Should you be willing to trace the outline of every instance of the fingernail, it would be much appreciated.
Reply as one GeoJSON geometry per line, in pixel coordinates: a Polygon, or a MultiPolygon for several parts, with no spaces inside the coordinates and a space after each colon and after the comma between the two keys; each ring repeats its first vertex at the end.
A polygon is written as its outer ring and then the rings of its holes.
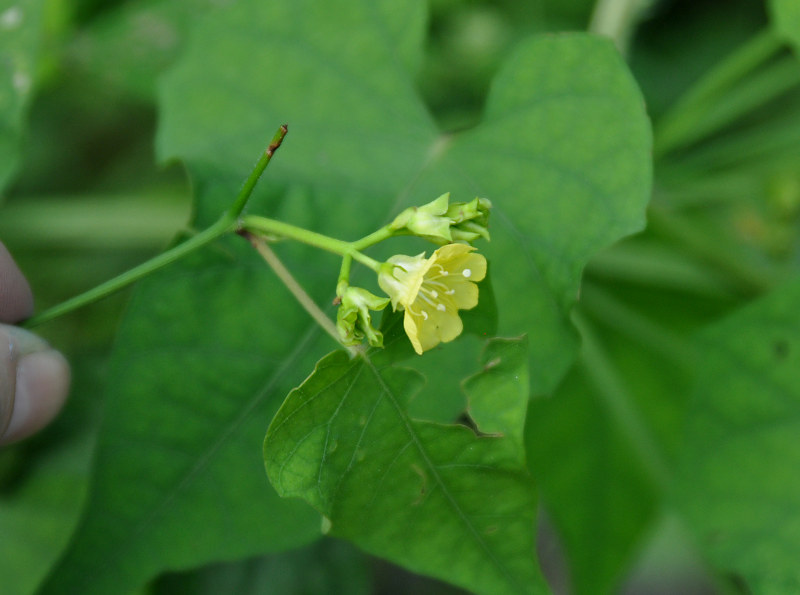
{"type": "Polygon", "coordinates": [[[14,402],[16,379],[16,362],[13,356],[13,344],[9,335],[4,332],[4,325],[0,325],[0,437],[3,436],[10,422],[14,407],[14,402]]]}
{"type": "Polygon", "coordinates": [[[0,324],[0,443],[10,442],[28,435],[46,424],[57,413],[66,397],[69,385],[69,366],[61,354],[51,348],[45,340],[24,329],[10,325],[0,324]]]}
{"type": "Polygon", "coordinates": [[[18,359],[18,358],[28,354],[47,350],[51,347],[45,340],[29,331],[20,327],[4,324],[0,324],[0,334],[5,333],[9,340],[12,354],[18,359]]]}
{"type": "Polygon", "coordinates": [[[64,357],[58,352],[52,349],[25,354],[20,358],[16,367],[16,396],[12,415],[4,434],[0,435],[0,442],[12,442],[34,433],[49,423],[61,409],[68,393],[70,378],[69,367],[64,357]]]}

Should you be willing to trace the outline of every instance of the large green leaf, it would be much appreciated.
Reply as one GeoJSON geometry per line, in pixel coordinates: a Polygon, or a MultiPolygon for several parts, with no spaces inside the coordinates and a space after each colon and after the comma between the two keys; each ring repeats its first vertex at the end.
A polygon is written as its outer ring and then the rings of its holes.
{"type": "Polygon", "coordinates": [[[800,588],[797,554],[800,549],[800,390],[800,282],[795,280],[777,291],[710,327],[698,337],[697,348],[701,358],[692,404],[688,413],[684,452],[676,481],[675,497],[701,547],[720,571],[745,579],[754,594],[780,594],[797,592],[800,588]]]}
{"type": "Polygon", "coordinates": [[[518,455],[522,446],[510,438],[478,437],[467,427],[412,420],[407,413],[407,405],[423,379],[411,370],[376,365],[367,355],[351,359],[341,350],[321,359],[312,375],[289,396],[271,424],[263,447],[269,478],[281,495],[302,497],[325,515],[332,534],[350,539],[366,550],[399,562],[409,569],[439,577],[481,593],[545,593],[546,587],[536,565],[534,544],[536,505],[532,481],[518,455]]]}
{"type": "Polygon", "coordinates": [[[0,191],[4,188],[17,167],[19,159],[19,147],[23,132],[23,126],[38,74],[38,62],[43,30],[43,19],[46,0],[25,0],[9,1],[0,2],[0,191]]]}
{"type": "Polygon", "coordinates": [[[243,557],[302,544],[319,534],[319,517],[298,502],[278,499],[264,476],[260,450],[264,427],[285,394],[311,367],[318,333],[307,318],[297,316],[289,294],[251,252],[247,244],[236,237],[221,249],[211,248],[163,271],[140,284],[118,336],[118,344],[112,356],[108,394],[86,510],[72,545],[41,590],[45,593],[98,593],[127,592],[165,568],[180,569],[210,561],[243,557]]]}
{"type": "Polygon", "coordinates": [[[493,283],[499,306],[500,334],[536,333],[537,340],[531,342],[531,380],[534,391],[549,391],[574,355],[575,339],[566,315],[575,300],[582,268],[593,252],[642,226],[650,179],[650,134],[640,94],[610,41],[579,35],[533,38],[520,45],[495,78],[481,126],[456,136],[439,132],[416,94],[406,60],[396,50],[393,22],[418,12],[418,2],[323,2],[307,0],[289,3],[241,2],[203,22],[195,31],[196,42],[166,80],[161,93],[163,115],[158,144],[162,157],[179,156],[187,161],[206,197],[197,210],[202,223],[216,216],[236,188],[256,154],[278,122],[289,122],[290,135],[270,174],[272,180],[323,190],[328,195],[315,206],[321,213],[339,213],[334,226],[322,216],[319,230],[347,238],[366,234],[406,205],[423,203],[449,189],[457,201],[482,194],[496,203],[491,244],[485,251],[493,264],[493,283]],[[246,70],[230,69],[230,64],[246,64],[246,70]]]}

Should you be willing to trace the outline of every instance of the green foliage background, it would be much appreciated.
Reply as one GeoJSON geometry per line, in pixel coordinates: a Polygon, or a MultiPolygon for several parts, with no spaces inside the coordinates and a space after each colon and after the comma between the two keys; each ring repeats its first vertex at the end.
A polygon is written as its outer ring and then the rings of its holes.
{"type": "MultiPolygon", "coordinates": [[[[287,121],[291,129],[247,209],[348,240],[367,234],[405,208],[450,191],[456,201],[484,195],[494,202],[491,243],[479,245],[489,260],[491,279],[463,337],[420,358],[412,353],[395,317],[384,316],[388,348],[351,361],[313,322],[245,241],[228,237],[138,283],[136,288],[37,329],[69,356],[75,372],[71,401],[63,415],[42,435],[0,451],[0,588],[3,593],[365,593],[374,592],[591,593],[681,591],[785,593],[800,589],[797,415],[800,398],[799,256],[800,18],[795,2],[490,2],[363,0],[276,2],[22,0],[0,3],[0,235],[32,282],[40,308],[72,296],[213,222],[232,199],[277,126],[287,121]],[[602,31],[601,12],[638,5],[611,41],[585,31],[602,31]]],[[[315,300],[330,314],[338,259],[301,246],[279,244],[276,251],[315,300]]],[[[403,241],[376,250],[377,258],[426,248],[403,241]]]]}

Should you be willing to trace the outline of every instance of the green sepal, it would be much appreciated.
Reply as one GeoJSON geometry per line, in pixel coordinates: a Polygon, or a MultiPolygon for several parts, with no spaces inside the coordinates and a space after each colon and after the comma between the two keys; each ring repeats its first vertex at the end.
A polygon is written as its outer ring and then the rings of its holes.
{"type": "Polygon", "coordinates": [[[459,240],[471,242],[483,236],[487,241],[490,239],[488,230],[489,214],[492,206],[491,201],[485,198],[477,197],[468,203],[452,203],[448,209],[446,215],[452,222],[451,233],[454,241],[459,240]]]}
{"type": "Polygon", "coordinates": [[[380,311],[387,306],[390,298],[381,298],[364,289],[356,287],[344,287],[340,286],[341,293],[340,297],[341,301],[337,314],[337,321],[336,326],[343,343],[347,345],[357,345],[366,337],[371,347],[383,347],[383,337],[381,332],[374,328],[372,324],[370,310],[380,311]]]}
{"type": "Polygon", "coordinates": [[[452,241],[450,230],[453,221],[447,216],[450,192],[443,194],[431,202],[419,207],[410,207],[399,214],[390,225],[392,229],[397,230],[406,229],[413,234],[439,243],[452,241]]]}

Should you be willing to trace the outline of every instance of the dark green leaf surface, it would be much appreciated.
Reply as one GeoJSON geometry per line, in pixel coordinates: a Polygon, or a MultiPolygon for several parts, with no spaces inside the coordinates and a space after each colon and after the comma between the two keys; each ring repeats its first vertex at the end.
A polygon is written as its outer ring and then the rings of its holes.
{"type": "Polygon", "coordinates": [[[0,454],[0,575],[0,591],[5,595],[28,595],[34,592],[37,585],[45,576],[49,567],[58,557],[79,517],[81,501],[86,491],[86,472],[90,452],[89,435],[77,444],[59,444],[48,453],[37,460],[32,457],[24,459],[20,448],[5,447],[0,454]]]}
{"type": "Polygon", "coordinates": [[[576,594],[614,593],[657,509],[657,487],[621,420],[616,418],[603,389],[583,366],[576,366],[551,398],[532,400],[525,430],[528,462],[541,487],[543,504],[558,529],[565,551],[573,589],[576,594]]]}
{"type": "Polygon", "coordinates": [[[219,559],[231,559],[288,548],[308,541],[319,534],[319,517],[301,503],[278,498],[264,477],[260,449],[265,426],[285,394],[314,362],[307,357],[319,335],[308,319],[298,316],[288,293],[239,237],[169,268],[140,284],[118,336],[118,345],[112,357],[105,419],[100,431],[88,505],[71,547],[42,589],[42,593],[126,593],[165,568],[180,569],[219,559]],[[269,311],[279,323],[264,315],[269,311]]]}
{"type": "Polygon", "coordinates": [[[33,94],[34,85],[38,75],[38,63],[43,23],[45,0],[20,0],[16,2],[3,2],[0,6],[0,191],[4,188],[18,166],[19,150],[27,109],[33,94]]]}
{"type": "Polygon", "coordinates": [[[311,545],[300,549],[267,556],[233,562],[213,564],[192,572],[168,574],[156,581],[149,591],[150,595],[293,595],[368,595],[373,592],[370,588],[371,570],[368,559],[351,545],[338,540],[321,540],[311,545]]]}
{"type": "Polygon", "coordinates": [[[797,554],[800,548],[800,394],[800,282],[795,280],[767,297],[715,324],[698,337],[698,351],[701,358],[692,405],[689,410],[682,462],[676,483],[675,497],[699,543],[717,569],[745,579],[754,594],[780,594],[797,592],[800,588],[797,554]]]}
{"type": "Polygon", "coordinates": [[[436,576],[480,593],[534,593],[547,591],[535,563],[534,540],[536,505],[531,479],[517,459],[512,439],[478,437],[466,427],[443,425],[409,419],[406,404],[418,388],[422,378],[410,370],[387,367],[379,369],[367,356],[351,359],[341,350],[322,359],[309,379],[291,393],[270,426],[264,446],[268,477],[281,495],[303,497],[327,517],[331,533],[350,539],[366,550],[400,563],[412,570],[436,576]]]}

